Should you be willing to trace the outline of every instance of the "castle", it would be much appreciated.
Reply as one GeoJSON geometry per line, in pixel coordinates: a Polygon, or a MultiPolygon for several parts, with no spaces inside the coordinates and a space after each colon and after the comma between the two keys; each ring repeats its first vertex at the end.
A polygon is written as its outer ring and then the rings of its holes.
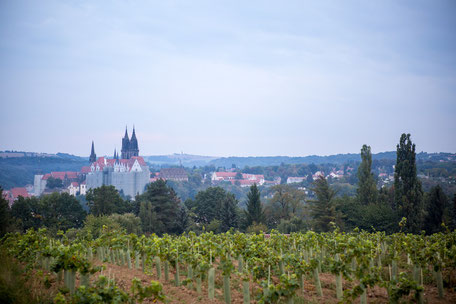
{"type": "Polygon", "coordinates": [[[97,158],[95,153],[94,144],[92,141],[91,154],[89,158],[90,166],[86,178],[87,189],[96,188],[105,185],[112,185],[118,190],[134,199],[135,196],[144,192],[146,186],[150,181],[150,170],[143,158],[139,156],[138,140],[137,140],[134,127],[131,138],[129,138],[127,128],[125,134],[122,140],[121,159],[115,149],[113,158],[109,159],[102,157],[97,158]]]}

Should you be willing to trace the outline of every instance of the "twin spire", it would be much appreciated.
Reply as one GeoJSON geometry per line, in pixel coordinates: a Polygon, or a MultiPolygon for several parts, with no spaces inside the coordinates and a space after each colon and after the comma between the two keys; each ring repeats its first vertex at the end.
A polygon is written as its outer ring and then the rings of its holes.
{"type": "MultiPolygon", "coordinates": [[[[128,131],[127,126],[125,130],[125,134],[122,140],[122,146],[121,153],[120,157],[123,159],[129,159],[134,156],[139,156],[139,152],[138,141],[136,137],[135,128],[133,125],[133,130],[131,138],[131,140],[128,135],[128,131]]],[[[89,158],[89,162],[91,163],[96,162],[96,156],[94,148],[94,141],[92,141],[91,153],[89,158]]],[[[115,148],[114,153],[114,159],[119,160],[119,154],[115,148]]]]}

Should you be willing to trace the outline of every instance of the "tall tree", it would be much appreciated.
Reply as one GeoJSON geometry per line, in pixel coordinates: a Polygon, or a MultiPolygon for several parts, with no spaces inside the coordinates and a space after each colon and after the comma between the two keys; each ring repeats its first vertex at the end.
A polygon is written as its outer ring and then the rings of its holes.
{"type": "Polygon", "coordinates": [[[453,196],[452,203],[452,213],[451,211],[450,215],[452,218],[452,226],[453,224],[452,228],[455,229],[456,229],[456,192],[453,196]]]}
{"type": "Polygon", "coordinates": [[[52,230],[66,230],[70,228],[79,228],[81,227],[86,216],[86,212],[85,212],[77,199],[67,193],[52,193],[52,194],[43,196],[40,200],[40,204],[42,220],[43,225],[52,230]]]}
{"type": "Polygon", "coordinates": [[[264,212],[261,203],[260,192],[255,182],[250,188],[250,190],[247,196],[246,211],[245,211],[247,227],[251,226],[254,222],[258,223],[264,223],[264,212]]]}
{"type": "Polygon", "coordinates": [[[144,232],[153,232],[159,235],[166,233],[178,233],[178,217],[181,206],[180,200],[177,196],[173,188],[167,186],[166,182],[161,179],[148,185],[145,192],[137,197],[141,202],[139,217],[143,220],[148,220],[147,225],[142,224],[144,232]]]}
{"type": "Polygon", "coordinates": [[[428,234],[432,234],[441,231],[441,225],[443,221],[444,212],[448,203],[448,199],[439,184],[431,189],[427,197],[426,203],[427,207],[427,214],[425,223],[424,228],[428,234]]]}
{"type": "Polygon", "coordinates": [[[123,200],[120,195],[117,189],[113,186],[104,185],[94,189],[89,189],[86,195],[86,199],[90,208],[90,212],[96,216],[101,215],[109,215],[113,213],[122,213],[129,212],[128,203],[123,200]]]}
{"type": "Polygon", "coordinates": [[[8,201],[4,198],[3,191],[3,190],[0,186],[0,237],[4,235],[9,229],[11,225],[11,211],[9,207],[8,201]]]}
{"type": "Polygon", "coordinates": [[[362,161],[358,168],[357,177],[358,175],[358,181],[357,196],[360,203],[366,205],[371,204],[377,202],[378,193],[375,180],[373,175],[371,171],[372,161],[372,157],[371,150],[370,146],[364,145],[361,150],[361,155],[362,161]]]}
{"type": "Polygon", "coordinates": [[[334,201],[335,191],[331,189],[325,177],[323,176],[319,176],[321,177],[314,182],[314,187],[312,190],[318,199],[310,201],[310,214],[313,218],[313,226],[315,231],[320,232],[325,232],[331,230],[331,222],[336,223],[337,218],[337,214],[334,201]]]}
{"type": "Polygon", "coordinates": [[[222,232],[226,232],[227,231],[231,228],[237,228],[238,226],[238,219],[237,206],[238,202],[233,194],[229,193],[228,193],[223,200],[221,205],[220,216],[221,225],[220,227],[222,232]]]}
{"type": "Polygon", "coordinates": [[[23,231],[25,231],[30,228],[38,229],[42,224],[42,212],[40,206],[40,202],[37,197],[25,198],[20,196],[12,206],[11,211],[12,216],[15,220],[17,226],[23,231]]]}
{"type": "Polygon", "coordinates": [[[421,183],[417,177],[416,161],[415,144],[412,143],[410,139],[410,134],[402,134],[398,145],[397,146],[397,158],[394,177],[395,199],[395,205],[399,216],[407,218],[407,221],[403,231],[414,233],[419,233],[422,226],[423,214],[423,193],[421,183]]]}
{"type": "Polygon", "coordinates": [[[203,191],[198,192],[193,203],[191,207],[197,216],[196,221],[205,224],[209,223],[215,219],[219,220],[220,216],[221,204],[225,198],[227,194],[223,188],[219,187],[210,187],[203,191]]]}

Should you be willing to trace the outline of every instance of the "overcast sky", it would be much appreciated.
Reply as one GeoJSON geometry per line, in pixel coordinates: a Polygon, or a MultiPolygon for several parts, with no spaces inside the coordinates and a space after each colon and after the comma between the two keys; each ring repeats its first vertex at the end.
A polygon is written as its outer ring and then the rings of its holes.
{"type": "Polygon", "coordinates": [[[358,153],[363,144],[369,144],[374,152],[395,150],[401,133],[411,133],[418,151],[456,153],[456,1],[208,1],[33,1],[1,0],[0,5],[0,149],[57,153],[62,152],[88,156],[92,139],[98,155],[112,154],[115,147],[119,149],[126,124],[130,130],[135,124],[141,155],[184,153],[220,156],[253,156],[276,155],[302,156],[316,154],[358,153]]]}

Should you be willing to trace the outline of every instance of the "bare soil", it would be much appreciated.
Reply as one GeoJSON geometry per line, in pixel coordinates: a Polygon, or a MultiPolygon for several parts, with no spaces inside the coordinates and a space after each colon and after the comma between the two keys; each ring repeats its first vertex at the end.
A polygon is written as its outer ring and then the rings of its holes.
{"type": "MultiPolygon", "coordinates": [[[[158,279],[155,268],[147,269],[146,274],[140,269],[130,269],[126,266],[119,266],[114,264],[102,263],[106,266],[105,275],[109,274],[114,277],[120,287],[125,290],[129,291],[131,286],[132,279],[136,277],[141,280],[144,284],[148,284],[152,280],[160,281],[162,283],[164,292],[167,297],[168,303],[183,303],[187,304],[200,303],[224,303],[222,284],[222,274],[217,270],[216,274],[215,291],[215,300],[208,300],[207,281],[203,281],[201,294],[196,293],[196,288],[194,283],[192,290],[185,286],[176,287],[174,284],[174,269],[170,266],[169,281],[165,281],[163,271],[161,280],[158,279]]],[[[321,273],[320,280],[322,285],[323,297],[318,297],[312,279],[306,279],[304,283],[304,292],[298,291],[295,303],[337,303],[335,288],[335,278],[333,274],[321,273]]],[[[426,303],[456,303],[456,292],[453,290],[445,289],[445,295],[444,299],[439,299],[436,286],[426,285],[424,295],[426,303]]],[[[239,304],[243,303],[242,287],[242,281],[240,277],[236,275],[232,275],[231,280],[231,298],[233,304],[239,304]]],[[[388,303],[388,295],[386,289],[376,286],[377,287],[368,289],[368,303],[388,303]]],[[[257,303],[254,293],[259,291],[258,285],[251,283],[251,303],[257,303]]],[[[344,289],[353,286],[353,282],[343,281],[344,289]]],[[[412,295],[407,299],[402,299],[406,302],[414,302],[412,295]]],[[[186,279],[182,274],[186,272],[182,268],[181,273],[181,280],[186,279]]],[[[359,304],[359,298],[353,302],[359,304]]]]}

